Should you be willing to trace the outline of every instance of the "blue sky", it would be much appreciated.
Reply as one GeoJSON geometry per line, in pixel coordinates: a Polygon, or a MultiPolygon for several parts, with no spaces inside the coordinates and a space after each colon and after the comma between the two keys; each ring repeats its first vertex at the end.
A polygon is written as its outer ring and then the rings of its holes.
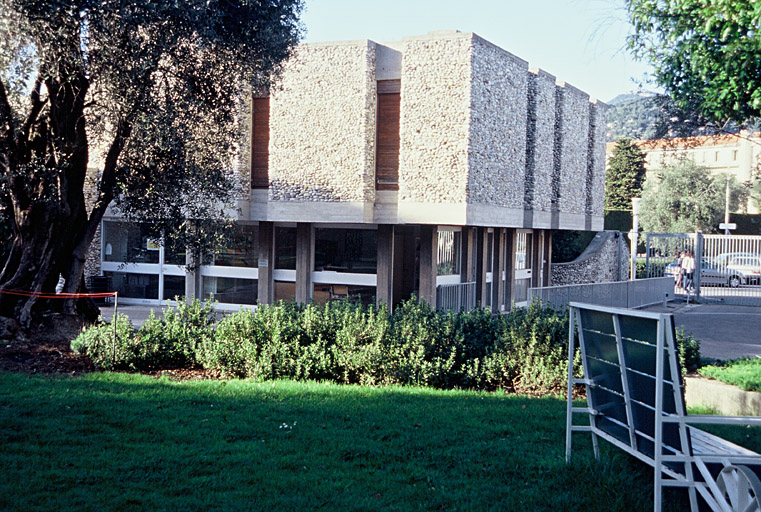
{"type": "Polygon", "coordinates": [[[465,32],[473,32],[527,61],[530,67],[539,67],[601,100],[607,101],[619,94],[636,89],[649,67],[632,59],[625,49],[625,39],[630,30],[622,0],[386,0],[378,1],[356,0],[307,0],[302,20],[306,29],[306,42],[370,39],[379,42],[399,40],[406,35],[422,35],[434,30],[455,29],[465,32]]]}

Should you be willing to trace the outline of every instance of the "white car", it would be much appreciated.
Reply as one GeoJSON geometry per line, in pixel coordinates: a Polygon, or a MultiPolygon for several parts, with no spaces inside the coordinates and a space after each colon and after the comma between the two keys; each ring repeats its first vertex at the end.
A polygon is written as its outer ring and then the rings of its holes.
{"type": "Polygon", "coordinates": [[[745,282],[751,284],[757,284],[761,283],[761,257],[757,256],[737,256],[729,258],[728,259],[727,267],[736,271],[743,275],[745,282]]]}

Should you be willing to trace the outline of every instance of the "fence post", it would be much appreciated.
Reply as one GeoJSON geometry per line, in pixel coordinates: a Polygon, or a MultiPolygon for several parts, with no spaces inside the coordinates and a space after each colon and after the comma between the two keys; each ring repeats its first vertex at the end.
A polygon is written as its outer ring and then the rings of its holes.
{"type": "Polygon", "coordinates": [[[112,370],[115,363],[116,342],[117,332],[117,328],[116,324],[118,308],[118,292],[114,292],[114,313],[112,319],[113,334],[112,351],[112,370]]]}
{"type": "Polygon", "coordinates": [[[699,228],[696,232],[695,253],[695,264],[694,279],[695,299],[696,303],[700,299],[701,283],[701,278],[703,262],[703,236],[702,232],[699,228]]]}

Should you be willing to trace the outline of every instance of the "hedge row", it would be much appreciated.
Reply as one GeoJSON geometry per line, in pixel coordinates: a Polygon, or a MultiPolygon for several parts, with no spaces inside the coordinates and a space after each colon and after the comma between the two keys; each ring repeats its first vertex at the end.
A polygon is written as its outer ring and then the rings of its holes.
{"type": "Polygon", "coordinates": [[[165,309],[162,319],[152,315],[137,332],[125,316],[118,314],[114,325],[102,323],[86,328],[72,343],[72,350],[88,355],[101,369],[153,370],[162,368],[199,366],[232,377],[309,379],[362,384],[413,384],[439,388],[504,389],[528,393],[558,392],[566,388],[568,316],[535,302],[526,308],[516,308],[508,314],[493,316],[488,308],[456,313],[435,312],[426,304],[412,300],[402,303],[390,316],[387,310],[345,301],[303,305],[282,302],[226,315],[217,322],[213,304],[194,301],[165,309]]]}

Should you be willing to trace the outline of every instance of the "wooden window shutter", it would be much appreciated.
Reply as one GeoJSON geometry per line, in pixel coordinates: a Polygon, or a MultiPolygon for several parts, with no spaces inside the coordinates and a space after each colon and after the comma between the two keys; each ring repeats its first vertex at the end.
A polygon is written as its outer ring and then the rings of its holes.
{"type": "Polygon", "coordinates": [[[376,173],[376,190],[398,190],[399,151],[400,147],[400,94],[399,87],[401,83],[397,80],[378,81],[377,128],[376,173]]]}
{"type": "Polygon", "coordinates": [[[269,156],[269,97],[253,98],[252,131],[251,172],[251,184],[252,188],[269,188],[269,182],[268,164],[269,156]]]}

